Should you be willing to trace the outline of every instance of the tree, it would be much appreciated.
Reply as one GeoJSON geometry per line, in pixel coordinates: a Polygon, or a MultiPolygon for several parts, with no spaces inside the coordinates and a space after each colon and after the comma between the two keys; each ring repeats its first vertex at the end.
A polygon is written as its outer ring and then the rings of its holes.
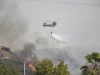
{"type": "Polygon", "coordinates": [[[6,66],[2,61],[0,64],[0,75],[10,75],[10,73],[8,67],[9,66],[6,66]],[[8,74],[8,72],[9,72],[9,73],[8,74]]]}
{"type": "Polygon", "coordinates": [[[54,75],[69,75],[69,71],[67,70],[68,68],[67,64],[64,64],[64,61],[61,61],[58,65],[54,67],[54,75]]]}
{"type": "Polygon", "coordinates": [[[10,64],[9,67],[8,67],[11,72],[11,75],[21,75],[21,73],[12,65],[14,64],[10,64]]]}
{"type": "Polygon", "coordinates": [[[54,64],[52,60],[48,60],[46,57],[45,59],[40,61],[41,60],[36,61],[36,65],[35,63],[36,67],[37,75],[52,75],[53,66],[54,64]]]}
{"type": "Polygon", "coordinates": [[[4,64],[6,63],[1,62],[0,65],[0,75],[21,75],[21,73],[17,71],[13,65],[12,64],[8,65],[4,64]]]}
{"type": "Polygon", "coordinates": [[[87,61],[87,64],[80,67],[82,68],[80,68],[82,71],[82,75],[100,75],[100,64],[99,66],[100,58],[100,54],[97,52],[92,52],[92,54],[89,54],[86,56],[85,57],[87,61]]]}
{"type": "Polygon", "coordinates": [[[67,64],[64,64],[64,61],[61,61],[58,65],[54,65],[53,61],[50,59],[46,58],[42,60],[38,60],[35,64],[36,70],[37,70],[36,74],[39,75],[69,75],[69,71],[67,70],[68,68],[67,64]]]}

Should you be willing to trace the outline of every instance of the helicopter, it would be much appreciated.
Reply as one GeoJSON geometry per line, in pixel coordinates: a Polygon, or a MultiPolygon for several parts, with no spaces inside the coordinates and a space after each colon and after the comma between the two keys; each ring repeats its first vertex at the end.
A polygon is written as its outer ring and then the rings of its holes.
{"type": "Polygon", "coordinates": [[[58,24],[55,22],[54,22],[51,24],[44,23],[43,26],[46,27],[56,27],[54,26],[58,24]]]}
{"type": "Polygon", "coordinates": [[[43,26],[46,27],[53,27],[51,28],[55,27],[56,24],[57,26],[57,22],[55,22],[60,19],[58,19],[54,21],[52,21],[46,20],[48,21],[44,22],[43,26]],[[48,22],[52,22],[53,23],[48,23],[48,22]]]}

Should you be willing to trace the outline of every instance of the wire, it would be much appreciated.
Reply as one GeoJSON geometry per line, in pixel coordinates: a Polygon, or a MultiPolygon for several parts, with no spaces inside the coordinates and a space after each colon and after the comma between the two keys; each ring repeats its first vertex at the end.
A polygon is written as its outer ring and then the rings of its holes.
{"type": "Polygon", "coordinates": [[[96,6],[100,6],[100,4],[89,4],[79,3],[75,3],[65,2],[61,2],[53,1],[49,1],[37,0],[31,0],[33,1],[42,2],[55,3],[68,4],[79,5],[83,5],[96,6]]]}

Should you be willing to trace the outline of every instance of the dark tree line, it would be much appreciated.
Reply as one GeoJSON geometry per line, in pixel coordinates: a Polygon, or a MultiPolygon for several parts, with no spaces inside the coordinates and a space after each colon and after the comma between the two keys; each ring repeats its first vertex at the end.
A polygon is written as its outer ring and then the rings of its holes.
{"type": "Polygon", "coordinates": [[[67,64],[64,64],[64,61],[61,61],[58,65],[54,65],[53,61],[51,59],[45,58],[45,59],[37,61],[35,65],[36,67],[36,72],[37,70],[36,75],[70,75],[70,73],[69,73],[67,64]]]}
{"type": "Polygon", "coordinates": [[[1,62],[0,65],[0,75],[21,75],[21,74],[12,64],[6,65],[5,63],[1,62]]]}
{"type": "MultiPolygon", "coordinates": [[[[33,75],[70,75],[70,72],[68,70],[68,65],[63,62],[65,61],[60,61],[59,63],[55,65],[53,61],[52,60],[52,59],[45,58],[42,60],[37,60],[34,65],[36,70],[36,72],[33,71],[33,75]]],[[[100,63],[99,65],[100,61],[100,53],[96,52],[94,52],[92,53],[85,56],[85,57],[87,61],[87,63],[85,65],[81,66],[82,73],[80,74],[85,75],[100,75],[100,63]]],[[[1,62],[0,65],[0,75],[21,75],[21,74],[13,65],[13,64],[6,65],[5,63],[1,62]]]]}

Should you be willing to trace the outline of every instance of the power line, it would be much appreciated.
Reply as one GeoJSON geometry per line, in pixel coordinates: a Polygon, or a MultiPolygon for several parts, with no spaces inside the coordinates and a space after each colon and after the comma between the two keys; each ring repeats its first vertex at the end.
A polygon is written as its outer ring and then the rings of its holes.
{"type": "Polygon", "coordinates": [[[67,4],[79,5],[83,5],[96,6],[100,6],[100,4],[88,4],[80,3],[76,3],[64,2],[52,1],[40,0],[33,0],[31,1],[41,2],[54,3],[67,4]]]}

